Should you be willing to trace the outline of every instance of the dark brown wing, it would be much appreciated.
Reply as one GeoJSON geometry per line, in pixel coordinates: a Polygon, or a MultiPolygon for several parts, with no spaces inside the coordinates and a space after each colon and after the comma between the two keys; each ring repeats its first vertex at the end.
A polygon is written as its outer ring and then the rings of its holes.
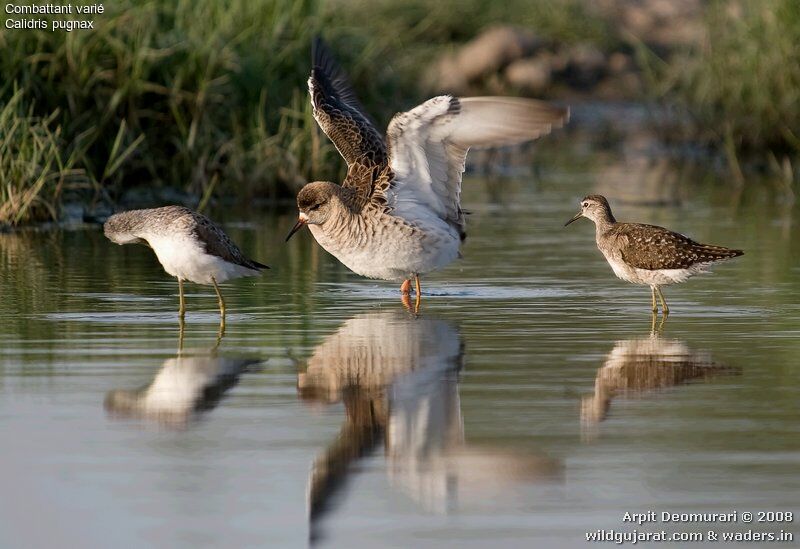
{"type": "Polygon", "coordinates": [[[246,257],[239,248],[222,229],[217,226],[209,219],[201,214],[192,211],[194,223],[192,232],[199,241],[204,244],[208,254],[216,256],[230,263],[236,264],[250,269],[257,270],[268,269],[269,267],[246,257]]]}
{"type": "Polygon", "coordinates": [[[616,233],[623,260],[628,264],[637,268],[650,270],[663,269],[685,269],[697,264],[703,264],[739,256],[744,253],[740,250],[735,250],[723,247],[701,244],[683,235],[658,226],[627,223],[620,223],[613,229],[616,233]]]}
{"type": "Polygon", "coordinates": [[[359,102],[345,74],[321,39],[315,38],[312,50],[313,66],[308,83],[314,117],[321,128],[334,144],[348,165],[348,174],[342,186],[353,188],[365,199],[371,196],[373,183],[379,173],[385,168],[387,161],[386,147],[382,136],[359,102]]]}

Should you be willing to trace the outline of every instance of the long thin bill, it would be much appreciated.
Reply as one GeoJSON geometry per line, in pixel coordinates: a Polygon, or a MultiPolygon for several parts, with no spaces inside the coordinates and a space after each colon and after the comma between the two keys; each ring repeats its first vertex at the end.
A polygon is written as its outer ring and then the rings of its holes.
{"type": "Polygon", "coordinates": [[[299,230],[305,225],[305,221],[299,220],[297,222],[290,231],[286,237],[285,242],[289,242],[287,241],[299,230]]]}
{"type": "Polygon", "coordinates": [[[568,221],[564,224],[565,227],[582,217],[582,213],[580,212],[579,212],[568,221]]]}

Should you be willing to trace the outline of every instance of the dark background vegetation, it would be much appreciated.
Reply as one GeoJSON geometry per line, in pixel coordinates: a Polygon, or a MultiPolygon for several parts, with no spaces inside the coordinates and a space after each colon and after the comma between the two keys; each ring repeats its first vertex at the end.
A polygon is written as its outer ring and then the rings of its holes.
{"type": "Polygon", "coordinates": [[[620,101],[669,106],[678,110],[680,123],[660,118],[670,138],[710,155],[721,154],[735,184],[743,184],[748,170],[775,170],[792,185],[796,180],[800,133],[800,3],[793,0],[690,0],[510,1],[468,0],[411,1],[369,0],[122,0],[106,4],[106,13],[93,16],[96,30],[65,32],[0,29],[0,227],[63,217],[65,204],[79,203],[84,214],[130,203],[186,200],[202,206],[214,198],[278,200],[289,196],[306,180],[339,177],[341,166],[334,149],[314,125],[304,85],[310,68],[310,41],[316,33],[324,36],[347,68],[366,107],[382,125],[391,115],[441,91],[522,94],[575,103],[620,101]],[[518,53],[500,45],[488,65],[476,68],[467,83],[447,85],[446,71],[461,70],[459,56],[488,30],[512,27],[526,45],[518,53]]]}

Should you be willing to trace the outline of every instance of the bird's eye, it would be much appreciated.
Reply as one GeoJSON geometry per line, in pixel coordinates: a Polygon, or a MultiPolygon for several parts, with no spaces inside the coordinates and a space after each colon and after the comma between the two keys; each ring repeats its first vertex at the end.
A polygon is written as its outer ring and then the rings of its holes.
{"type": "Polygon", "coordinates": [[[587,208],[589,206],[588,202],[584,202],[582,205],[583,208],[587,208]]]}
{"type": "Polygon", "coordinates": [[[322,204],[318,203],[309,208],[309,211],[314,211],[318,209],[321,205],[322,204]]]}

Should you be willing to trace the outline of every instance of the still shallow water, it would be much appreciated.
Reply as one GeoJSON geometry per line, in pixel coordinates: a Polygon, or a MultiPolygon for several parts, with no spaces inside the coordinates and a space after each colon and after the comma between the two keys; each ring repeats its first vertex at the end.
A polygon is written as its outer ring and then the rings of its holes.
{"type": "MultiPolygon", "coordinates": [[[[681,181],[676,206],[658,207],[615,203],[617,218],[661,223],[708,242],[745,248],[746,255],[684,285],[664,290],[673,312],[659,336],[650,335],[649,290],[617,281],[594,246],[592,225],[585,220],[563,229],[582,195],[598,189],[591,169],[542,168],[536,176],[491,181],[467,179],[464,202],[472,212],[463,261],[423,281],[426,296],[418,318],[402,309],[395,286],[353,276],[302,233],[286,246],[281,240],[292,223],[290,212],[214,212],[246,252],[273,267],[261,279],[237,281],[222,288],[228,302],[227,330],[219,343],[213,289],[189,285],[184,353],[178,355],[176,283],[164,275],[147,247],[115,247],[96,229],[0,235],[0,330],[1,546],[162,547],[304,545],[310,541],[335,546],[572,547],[584,545],[587,530],[634,528],[621,522],[624,512],[800,511],[800,367],[798,212],[777,206],[771,190],[758,186],[732,203],[722,182],[681,181]]],[[[713,525],[654,525],[639,530],[708,531],[713,525]]],[[[797,530],[791,525],[750,525],[756,531],[797,530]]],[[[717,530],[747,530],[738,524],[717,530]]]]}

